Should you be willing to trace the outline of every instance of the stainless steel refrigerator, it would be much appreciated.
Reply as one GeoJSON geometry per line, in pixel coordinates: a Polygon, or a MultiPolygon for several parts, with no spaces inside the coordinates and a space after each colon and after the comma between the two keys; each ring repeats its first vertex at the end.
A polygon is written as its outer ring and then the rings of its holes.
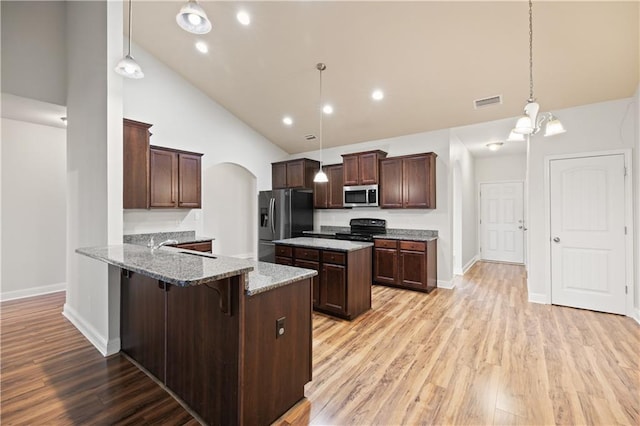
{"type": "Polygon", "coordinates": [[[260,261],[275,263],[275,245],[272,241],[283,239],[303,236],[303,231],[313,230],[313,194],[311,190],[281,189],[269,191],[260,191],[258,198],[258,256],[260,261]]]}

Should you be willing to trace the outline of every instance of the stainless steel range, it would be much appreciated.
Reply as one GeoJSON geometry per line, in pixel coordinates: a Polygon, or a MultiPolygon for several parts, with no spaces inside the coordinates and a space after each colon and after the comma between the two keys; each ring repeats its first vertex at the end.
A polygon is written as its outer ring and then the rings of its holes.
{"type": "Polygon", "coordinates": [[[335,239],[357,241],[373,242],[373,236],[386,234],[386,220],[382,219],[364,218],[356,218],[350,220],[350,232],[346,233],[335,233],[335,239]]]}

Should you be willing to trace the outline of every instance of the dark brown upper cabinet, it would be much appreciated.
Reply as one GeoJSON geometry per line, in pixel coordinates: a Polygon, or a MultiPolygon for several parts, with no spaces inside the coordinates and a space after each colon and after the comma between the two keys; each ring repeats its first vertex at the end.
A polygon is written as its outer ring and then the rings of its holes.
{"type": "Polygon", "coordinates": [[[324,183],[314,183],[314,208],[323,209],[332,209],[343,208],[343,164],[338,164],[336,165],[328,165],[323,167],[324,172],[327,174],[328,182],[324,183]]]}
{"type": "Polygon", "coordinates": [[[202,154],[160,147],[150,146],[150,124],[124,119],[123,124],[123,209],[175,208],[201,208],[201,160],[202,154]]]}
{"type": "Polygon", "coordinates": [[[150,208],[201,208],[201,154],[160,147],[150,146],[150,208]]]}
{"type": "Polygon", "coordinates": [[[298,188],[305,189],[313,189],[314,185],[313,178],[319,169],[320,165],[318,161],[303,158],[299,159],[272,163],[272,189],[298,188]]]}
{"type": "Polygon", "coordinates": [[[380,150],[371,151],[347,154],[342,154],[344,170],[343,186],[368,185],[378,184],[378,168],[379,160],[386,158],[387,153],[380,150]]]}
{"type": "Polygon", "coordinates": [[[380,160],[380,198],[379,203],[381,208],[413,208],[436,209],[436,193],[435,162],[437,155],[432,153],[427,153],[388,158],[380,160]]]}
{"type": "Polygon", "coordinates": [[[127,119],[123,119],[123,209],[147,209],[149,206],[149,193],[148,189],[149,175],[149,156],[150,132],[151,124],[144,123],[127,119]]]}

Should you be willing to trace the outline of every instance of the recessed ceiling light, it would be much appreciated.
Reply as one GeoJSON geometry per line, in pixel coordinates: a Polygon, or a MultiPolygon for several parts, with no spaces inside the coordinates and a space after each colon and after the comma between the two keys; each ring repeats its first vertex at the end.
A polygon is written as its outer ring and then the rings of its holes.
{"type": "Polygon", "coordinates": [[[196,49],[202,53],[208,53],[208,48],[207,44],[203,41],[197,41],[195,44],[196,49]]]}
{"type": "Polygon", "coordinates": [[[290,126],[293,124],[293,121],[291,117],[289,116],[285,116],[282,120],[282,121],[285,125],[290,126]]]}
{"type": "Polygon", "coordinates": [[[492,151],[496,151],[500,149],[504,143],[502,142],[494,142],[486,144],[487,148],[492,151]]]}
{"type": "Polygon", "coordinates": [[[381,100],[384,98],[384,94],[382,91],[382,90],[377,89],[373,91],[371,97],[375,100],[381,100]]]}
{"type": "Polygon", "coordinates": [[[243,25],[247,26],[250,24],[251,20],[250,15],[245,11],[239,11],[236,16],[238,21],[243,25]]]}
{"type": "Polygon", "coordinates": [[[333,112],[333,107],[329,104],[325,104],[323,108],[323,112],[326,114],[332,114],[333,112]]]}

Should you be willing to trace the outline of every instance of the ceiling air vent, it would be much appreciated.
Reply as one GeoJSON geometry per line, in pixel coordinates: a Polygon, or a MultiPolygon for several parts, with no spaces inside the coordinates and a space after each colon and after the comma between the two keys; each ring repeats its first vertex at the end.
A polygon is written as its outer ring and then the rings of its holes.
{"type": "Polygon", "coordinates": [[[316,136],[312,134],[309,134],[305,135],[305,140],[310,141],[314,141],[316,138],[316,136]]]}
{"type": "Polygon", "coordinates": [[[502,99],[501,95],[498,95],[494,96],[480,99],[474,100],[474,108],[476,109],[496,104],[502,104],[502,99]]]}

